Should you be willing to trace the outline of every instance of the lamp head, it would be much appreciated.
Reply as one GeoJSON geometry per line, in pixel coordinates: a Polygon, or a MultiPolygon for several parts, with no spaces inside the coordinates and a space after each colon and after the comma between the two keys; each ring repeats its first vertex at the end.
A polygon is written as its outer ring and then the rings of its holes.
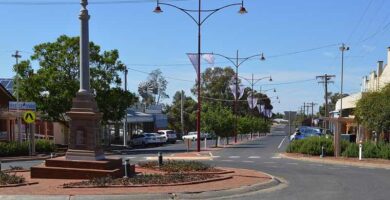
{"type": "Polygon", "coordinates": [[[157,5],[153,12],[154,12],[158,14],[163,12],[160,6],[158,5],[157,5]]]}
{"type": "Polygon", "coordinates": [[[263,53],[261,53],[260,61],[261,59],[261,61],[265,61],[267,59],[265,58],[263,53]]]}
{"type": "Polygon", "coordinates": [[[245,7],[244,8],[244,4],[242,0],[241,6],[239,12],[240,14],[244,14],[248,13],[245,7]]]}
{"type": "Polygon", "coordinates": [[[276,89],[272,90],[275,92],[273,93],[276,93],[276,89]]]}
{"type": "Polygon", "coordinates": [[[273,80],[271,76],[270,77],[269,81],[272,82],[273,80]]]}

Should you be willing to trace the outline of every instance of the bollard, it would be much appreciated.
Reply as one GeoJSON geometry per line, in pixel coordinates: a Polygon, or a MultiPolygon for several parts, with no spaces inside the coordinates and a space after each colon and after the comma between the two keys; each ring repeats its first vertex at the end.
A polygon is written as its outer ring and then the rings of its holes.
{"type": "Polygon", "coordinates": [[[207,147],[207,137],[205,137],[204,142],[204,148],[206,151],[207,147]]]}
{"type": "Polygon", "coordinates": [[[360,142],[359,147],[359,160],[362,160],[362,145],[360,142]]]}
{"type": "Polygon", "coordinates": [[[320,158],[323,158],[324,156],[324,146],[322,146],[321,149],[321,153],[320,158]]]}
{"type": "Polygon", "coordinates": [[[158,165],[160,168],[163,164],[163,157],[161,152],[159,152],[158,155],[158,165]]]}
{"type": "Polygon", "coordinates": [[[128,178],[127,166],[129,165],[130,161],[130,159],[125,159],[124,170],[125,168],[125,176],[122,178],[128,178]]]}
{"type": "Polygon", "coordinates": [[[50,158],[53,158],[53,153],[51,153],[50,156],[50,158]]]}
{"type": "Polygon", "coordinates": [[[2,161],[0,159],[0,173],[2,169],[2,161]]]}

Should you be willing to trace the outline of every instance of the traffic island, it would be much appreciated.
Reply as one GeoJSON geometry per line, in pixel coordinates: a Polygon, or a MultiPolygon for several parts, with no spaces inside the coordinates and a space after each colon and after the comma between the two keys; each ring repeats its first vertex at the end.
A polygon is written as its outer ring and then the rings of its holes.
{"type": "Polygon", "coordinates": [[[203,199],[226,196],[243,195],[249,192],[258,192],[262,190],[272,188],[279,185],[280,181],[272,176],[258,171],[233,168],[216,168],[205,174],[197,174],[191,170],[187,171],[173,172],[157,169],[153,167],[148,168],[136,166],[137,175],[129,178],[98,178],[87,180],[51,179],[32,179],[29,172],[17,172],[17,176],[23,176],[27,182],[39,182],[39,184],[16,187],[0,188],[0,194],[6,197],[19,199],[28,198],[20,195],[35,195],[34,197],[43,199],[50,195],[69,197],[84,197],[81,195],[97,195],[97,198],[105,199],[116,198],[120,195],[124,195],[126,199],[167,199],[173,197],[203,199]]]}

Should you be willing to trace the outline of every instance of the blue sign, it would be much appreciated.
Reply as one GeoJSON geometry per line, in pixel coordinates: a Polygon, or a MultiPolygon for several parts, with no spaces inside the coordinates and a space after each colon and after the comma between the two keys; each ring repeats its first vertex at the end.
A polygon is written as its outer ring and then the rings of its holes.
{"type": "Polygon", "coordinates": [[[26,110],[30,110],[35,111],[36,109],[36,103],[34,102],[20,102],[10,101],[9,104],[9,111],[26,110]]]}

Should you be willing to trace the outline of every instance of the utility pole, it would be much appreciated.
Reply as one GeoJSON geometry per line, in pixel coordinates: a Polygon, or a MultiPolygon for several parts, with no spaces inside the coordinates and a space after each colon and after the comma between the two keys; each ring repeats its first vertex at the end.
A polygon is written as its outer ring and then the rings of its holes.
{"type": "Polygon", "coordinates": [[[183,99],[184,95],[184,91],[182,89],[181,94],[181,126],[183,136],[184,134],[184,110],[183,112],[184,104],[184,97],[183,99]]]}
{"type": "MultiPolygon", "coordinates": [[[[327,117],[329,116],[328,105],[328,84],[333,83],[335,82],[330,80],[335,77],[335,75],[331,75],[325,74],[326,75],[316,76],[316,79],[320,79],[320,81],[318,83],[324,84],[325,92],[325,96],[324,94],[325,100],[325,106],[324,111],[325,109],[325,116],[323,117],[327,117]]],[[[328,129],[328,124],[325,120],[324,122],[324,128],[327,129],[328,129]]]]}
{"type": "MultiPolygon", "coordinates": [[[[123,146],[126,147],[127,145],[127,107],[125,111],[125,112],[123,132],[123,146]]],[[[127,92],[127,78],[128,70],[126,67],[125,71],[125,75],[124,79],[125,81],[124,85],[125,89],[124,87],[125,92],[127,92]]]]}
{"type": "MultiPolygon", "coordinates": [[[[18,141],[21,142],[22,142],[21,127],[21,121],[19,109],[19,87],[20,83],[19,77],[18,70],[15,71],[17,71],[16,76],[16,85],[17,91],[16,89],[17,106],[17,117],[18,135],[18,141]]],[[[14,56],[16,63],[16,67],[18,68],[17,66],[19,62],[18,61],[20,57],[21,59],[21,55],[20,55],[18,50],[16,50],[15,54],[12,55],[13,58],[14,56]]]]}

